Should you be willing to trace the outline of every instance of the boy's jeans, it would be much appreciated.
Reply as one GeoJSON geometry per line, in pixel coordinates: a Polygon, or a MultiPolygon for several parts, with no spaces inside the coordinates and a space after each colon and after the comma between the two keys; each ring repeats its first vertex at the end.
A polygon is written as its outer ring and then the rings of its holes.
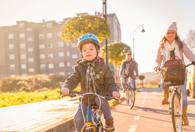
{"type": "MultiPolygon", "coordinates": [[[[126,91],[127,86],[127,82],[128,78],[124,77],[121,79],[121,83],[124,91],[125,89],[126,91]]],[[[134,81],[133,77],[132,79],[131,77],[131,85],[133,88],[134,81]]],[[[135,90],[135,89],[134,88],[134,90],[135,90]]]]}
{"type": "MultiPolygon", "coordinates": [[[[184,85],[179,85],[178,88],[182,90],[181,91],[183,96],[183,107],[187,107],[188,103],[187,105],[187,95],[186,86],[187,78],[185,75],[185,80],[184,85]]],[[[162,87],[163,89],[167,89],[170,87],[165,87],[163,81],[162,82],[162,87]]]]}
{"type": "MultiPolygon", "coordinates": [[[[84,116],[85,118],[87,114],[87,110],[88,104],[82,103],[83,104],[80,103],[78,107],[77,111],[74,117],[74,122],[77,132],[81,132],[81,130],[84,124],[83,115],[82,116],[81,105],[83,106],[82,107],[84,116]]],[[[100,108],[102,111],[104,115],[104,119],[109,119],[111,116],[111,112],[109,104],[107,100],[102,98],[101,99],[101,108],[100,108]]],[[[97,97],[96,96],[95,101],[98,106],[100,106],[100,102],[99,97],[97,97]]]]}

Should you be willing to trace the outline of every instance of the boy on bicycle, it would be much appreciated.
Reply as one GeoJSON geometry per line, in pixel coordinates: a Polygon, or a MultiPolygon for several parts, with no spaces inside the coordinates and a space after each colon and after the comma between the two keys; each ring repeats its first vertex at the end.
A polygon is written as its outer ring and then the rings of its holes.
{"type": "Polygon", "coordinates": [[[135,71],[136,73],[136,75],[135,79],[138,79],[138,70],[136,61],[132,60],[131,53],[127,53],[126,56],[126,60],[122,62],[120,72],[120,76],[122,79],[121,78],[121,82],[123,89],[123,91],[125,91],[127,83],[128,76],[129,77],[133,78],[130,80],[132,80],[132,84],[134,84],[134,80],[133,77],[135,76],[134,73],[135,71]]]}
{"type": "MultiPolygon", "coordinates": [[[[83,58],[82,60],[78,61],[73,73],[66,80],[61,90],[63,95],[69,95],[69,91],[75,89],[80,82],[81,88],[81,92],[84,93],[90,92],[95,93],[111,93],[114,98],[119,98],[120,96],[119,92],[112,73],[108,65],[105,64],[103,58],[98,57],[98,53],[100,49],[100,43],[98,38],[93,34],[85,34],[79,38],[77,46],[83,58]]],[[[77,132],[80,132],[84,124],[84,122],[81,108],[82,106],[83,112],[85,117],[87,113],[87,100],[83,99],[81,104],[80,102],[76,113],[74,117],[74,122],[77,132]]],[[[110,130],[114,129],[113,122],[113,118],[111,114],[111,112],[108,101],[105,99],[101,98],[101,109],[104,115],[105,123],[105,128],[106,130],[110,130]]],[[[95,97],[95,102],[98,106],[100,105],[100,101],[98,97],[96,99],[95,97]]]]}

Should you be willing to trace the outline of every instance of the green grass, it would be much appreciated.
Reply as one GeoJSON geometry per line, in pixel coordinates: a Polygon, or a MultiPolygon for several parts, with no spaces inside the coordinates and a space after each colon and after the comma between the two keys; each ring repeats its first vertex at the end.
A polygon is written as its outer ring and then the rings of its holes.
{"type": "MultiPolygon", "coordinates": [[[[30,103],[37,102],[45,101],[49,100],[53,100],[61,98],[60,97],[60,93],[59,95],[60,88],[56,88],[56,89],[46,91],[38,92],[17,92],[13,93],[9,92],[0,92],[0,108],[3,107],[13,106],[18,105],[30,103]]],[[[80,87],[76,87],[74,91],[80,91],[80,87]]]]}
{"type": "Polygon", "coordinates": [[[57,88],[53,90],[51,90],[40,92],[18,92],[14,93],[6,92],[5,93],[1,92],[0,95],[0,108],[3,107],[13,106],[16,105],[25,104],[29,103],[38,102],[49,100],[52,100],[59,99],[60,95],[59,93],[60,89],[61,88],[57,88]]]}

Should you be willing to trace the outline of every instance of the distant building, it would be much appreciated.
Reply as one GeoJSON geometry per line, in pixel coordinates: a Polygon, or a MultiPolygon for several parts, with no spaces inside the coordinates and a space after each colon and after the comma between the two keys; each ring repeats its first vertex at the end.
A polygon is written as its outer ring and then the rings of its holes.
{"type": "MultiPolygon", "coordinates": [[[[67,23],[70,18],[65,18],[60,22],[56,22],[55,20],[47,21],[43,20],[42,22],[38,23],[23,21],[16,21],[17,24],[12,26],[6,26],[0,27],[0,54],[1,52],[0,61],[0,79],[6,77],[20,75],[22,76],[39,74],[46,75],[51,75],[58,74],[66,76],[72,73],[75,66],[78,60],[82,58],[77,48],[77,44],[72,42],[66,42],[60,37],[61,31],[61,27],[66,23],[67,23]]],[[[111,33],[110,39],[107,41],[110,42],[121,41],[121,35],[120,24],[115,14],[108,14],[108,24],[110,25],[111,33]]],[[[81,15],[80,13],[76,15],[81,15]]],[[[101,46],[104,44],[102,42],[101,46]]]]}

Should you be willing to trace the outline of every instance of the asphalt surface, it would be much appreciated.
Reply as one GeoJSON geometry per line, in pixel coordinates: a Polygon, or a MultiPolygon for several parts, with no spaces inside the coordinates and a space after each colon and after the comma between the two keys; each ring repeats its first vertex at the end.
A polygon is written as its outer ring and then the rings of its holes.
{"type": "MultiPolygon", "coordinates": [[[[163,97],[163,92],[161,88],[141,88],[141,91],[136,93],[136,100],[135,105],[133,109],[129,109],[126,104],[126,101],[124,101],[120,104],[119,104],[113,109],[112,110],[112,114],[114,118],[114,120],[115,132],[173,132],[173,130],[171,116],[168,112],[168,105],[163,105],[162,106],[161,101],[163,97]]],[[[188,117],[190,124],[189,126],[184,126],[183,128],[183,132],[195,132],[195,99],[191,99],[191,97],[188,97],[188,117]]],[[[67,132],[75,132],[75,131],[74,127],[67,132]]]]}

